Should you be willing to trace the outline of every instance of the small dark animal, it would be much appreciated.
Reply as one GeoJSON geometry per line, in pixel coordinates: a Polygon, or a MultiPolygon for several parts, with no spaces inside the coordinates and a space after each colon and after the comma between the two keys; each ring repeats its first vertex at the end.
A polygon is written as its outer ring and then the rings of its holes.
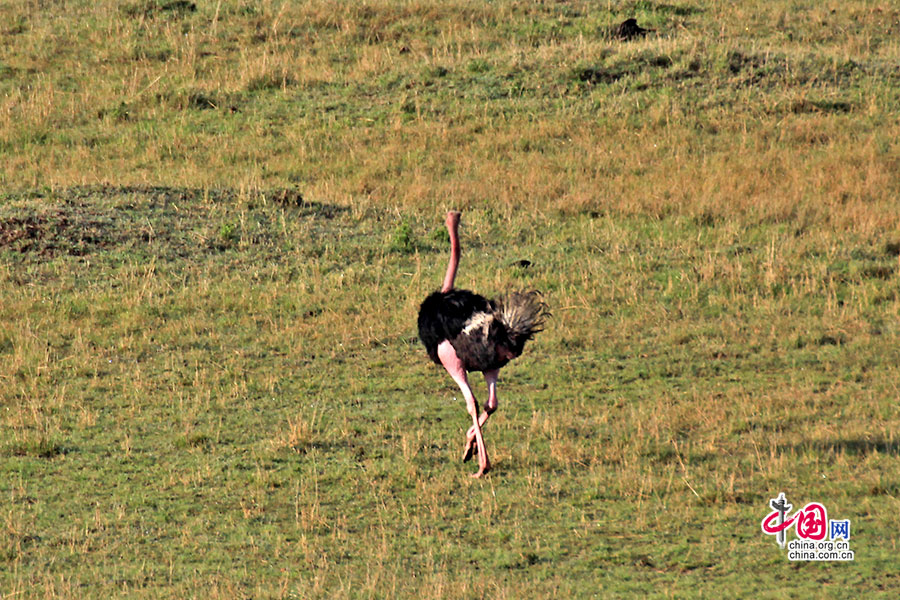
{"type": "Polygon", "coordinates": [[[490,300],[470,291],[454,289],[454,284],[460,256],[460,248],[458,234],[460,212],[449,212],[446,219],[451,245],[451,255],[441,289],[428,296],[421,305],[418,320],[419,336],[432,360],[446,369],[462,391],[473,424],[467,432],[463,460],[468,461],[477,453],[480,469],[472,476],[479,477],[491,469],[483,437],[482,429],[491,413],[496,410],[498,403],[496,388],[500,369],[523,352],[525,343],[541,330],[549,313],[538,292],[512,292],[498,299],[490,300]],[[488,387],[489,397],[480,416],[477,402],[466,377],[468,371],[482,371],[488,387]]]}
{"type": "Polygon", "coordinates": [[[624,21],[620,24],[612,29],[611,33],[613,38],[624,41],[629,41],[638,37],[642,37],[655,30],[644,29],[638,25],[636,19],[630,18],[624,21]]]}

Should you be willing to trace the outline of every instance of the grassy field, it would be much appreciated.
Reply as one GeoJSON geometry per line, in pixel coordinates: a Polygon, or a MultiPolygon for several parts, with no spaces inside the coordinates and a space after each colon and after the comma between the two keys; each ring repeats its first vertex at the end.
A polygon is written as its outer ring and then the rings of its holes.
{"type": "Polygon", "coordinates": [[[0,7],[0,598],[563,598],[614,597],[895,598],[900,592],[897,555],[900,538],[900,342],[900,8],[889,2],[618,2],[426,1],[191,2],[159,0],[36,3],[12,0],[0,7]],[[443,211],[463,209],[461,286],[492,296],[510,288],[540,288],[554,315],[547,328],[501,376],[499,409],[484,429],[495,470],[479,481],[459,458],[469,417],[451,379],[425,357],[414,328],[419,301],[440,284],[448,256],[443,211]],[[794,507],[821,501],[832,519],[850,519],[854,562],[791,562],[759,525],[782,490],[794,507]],[[608,29],[631,15],[654,33],[629,43],[610,38],[608,29]]]}

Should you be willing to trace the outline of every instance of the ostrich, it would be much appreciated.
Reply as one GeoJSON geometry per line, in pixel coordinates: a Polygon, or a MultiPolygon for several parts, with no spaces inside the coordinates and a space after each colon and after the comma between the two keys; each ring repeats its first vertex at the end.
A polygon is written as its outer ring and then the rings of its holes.
{"type": "Polygon", "coordinates": [[[496,300],[489,300],[468,290],[454,289],[454,283],[460,257],[458,230],[461,212],[448,212],[446,224],[450,237],[451,253],[442,288],[428,296],[421,305],[418,320],[419,336],[433,362],[444,367],[462,391],[473,424],[467,431],[463,457],[464,463],[477,453],[479,469],[472,477],[479,477],[488,472],[490,467],[482,430],[488,418],[498,407],[497,388],[499,369],[522,353],[525,343],[540,330],[549,314],[537,291],[512,292],[496,300]],[[469,385],[467,375],[468,371],[482,371],[488,388],[488,398],[480,417],[476,399],[469,385]]]}

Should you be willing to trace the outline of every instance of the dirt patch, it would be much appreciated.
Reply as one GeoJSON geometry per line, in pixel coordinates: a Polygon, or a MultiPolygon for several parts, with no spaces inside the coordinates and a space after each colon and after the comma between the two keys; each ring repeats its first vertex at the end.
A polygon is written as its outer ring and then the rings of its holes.
{"type": "Polygon", "coordinates": [[[24,216],[14,216],[0,219],[0,248],[8,248],[24,253],[32,253],[42,256],[53,256],[59,254],[82,256],[92,247],[101,247],[115,243],[110,224],[78,212],[61,209],[52,209],[39,214],[32,214],[24,216]]]}
{"type": "Polygon", "coordinates": [[[93,186],[69,188],[50,192],[32,191],[4,195],[0,210],[0,249],[43,259],[58,256],[79,256],[111,250],[135,251],[152,254],[161,258],[169,254],[182,257],[202,249],[221,250],[230,247],[229,238],[255,243],[274,242],[278,232],[274,216],[288,210],[292,217],[332,219],[347,208],[306,200],[298,190],[278,189],[248,193],[230,189],[209,189],[154,186],[93,186]],[[236,213],[245,213],[244,222],[252,222],[245,232],[238,230],[236,213]],[[226,237],[221,232],[226,229],[230,232],[226,237]]]}

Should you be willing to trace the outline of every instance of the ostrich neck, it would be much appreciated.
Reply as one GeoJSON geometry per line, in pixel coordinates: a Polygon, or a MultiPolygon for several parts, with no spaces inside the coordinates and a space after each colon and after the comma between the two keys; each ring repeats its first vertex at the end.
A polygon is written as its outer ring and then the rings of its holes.
{"type": "Polygon", "coordinates": [[[451,254],[441,291],[445,293],[453,289],[460,258],[460,249],[458,231],[459,213],[448,213],[446,224],[449,233],[451,245],[451,254]]]}

